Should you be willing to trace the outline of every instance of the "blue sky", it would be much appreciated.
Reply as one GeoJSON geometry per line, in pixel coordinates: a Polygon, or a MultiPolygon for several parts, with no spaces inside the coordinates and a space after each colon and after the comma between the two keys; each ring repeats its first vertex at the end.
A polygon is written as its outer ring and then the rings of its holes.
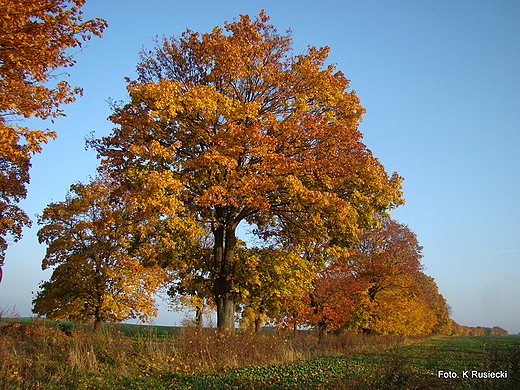
{"type": "MultiPolygon", "coordinates": [[[[93,151],[85,151],[84,138],[94,130],[97,137],[107,134],[113,126],[106,119],[111,113],[106,99],[126,100],[124,76],[134,78],[139,50],[153,47],[153,36],[178,36],[187,28],[204,33],[242,14],[256,15],[264,8],[279,32],[291,29],[296,53],[310,45],[331,47],[330,60],[348,77],[367,111],[360,126],[366,144],[391,173],[396,171],[405,178],[404,195],[407,203],[392,213],[393,217],[413,229],[424,248],[423,259],[427,274],[435,278],[441,292],[452,307],[452,316],[459,324],[471,326],[500,326],[514,333],[520,332],[520,202],[520,56],[520,2],[516,1],[290,1],[244,1],[86,0],[84,18],[102,17],[110,24],[102,39],[94,38],[76,57],[78,65],[68,70],[70,83],[84,87],[84,96],[74,103],[63,107],[67,115],[51,124],[35,120],[25,121],[32,128],[50,127],[58,133],[58,139],[45,146],[42,154],[34,156],[28,197],[20,204],[30,216],[40,213],[49,202],[63,200],[70,183],[85,179],[94,172],[97,162],[93,151]]],[[[40,266],[46,248],[36,242],[37,223],[25,232],[25,238],[8,249],[0,291],[0,308],[15,308],[23,317],[31,314],[32,292],[37,291],[39,282],[50,277],[50,271],[42,272],[40,266]]],[[[166,325],[179,322],[181,317],[162,308],[154,323],[166,325]]]]}

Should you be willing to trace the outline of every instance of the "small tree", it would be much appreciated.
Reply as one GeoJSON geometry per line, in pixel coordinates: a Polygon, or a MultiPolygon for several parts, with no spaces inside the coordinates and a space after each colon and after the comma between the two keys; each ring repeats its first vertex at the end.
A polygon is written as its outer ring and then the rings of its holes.
{"type": "MultiPolygon", "coordinates": [[[[120,321],[127,318],[138,318],[145,320],[157,313],[151,296],[164,282],[167,274],[160,266],[160,249],[173,250],[175,241],[171,239],[164,240],[170,246],[162,247],[157,221],[150,229],[150,218],[145,216],[152,204],[145,205],[128,200],[126,195],[106,179],[98,178],[87,184],[71,185],[71,192],[63,202],[52,203],[46,207],[38,222],[43,225],[38,234],[40,242],[49,245],[42,263],[43,269],[55,266],[50,281],[43,282],[34,300],[34,312],[55,319],[94,320],[94,330],[98,331],[104,321],[120,321]]],[[[171,221],[162,219],[162,227],[164,231],[172,230],[171,221]]],[[[153,193],[154,178],[149,178],[148,195],[153,193]]]]}
{"type": "Polygon", "coordinates": [[[238,252],[238,257],[235,282],[233,286],[238,296],[237,301],[242,308],[241,326],[245,328],[252,326],[256,332],[260,331],[262,323],[268,320],[275,322],[281,322],[282,318],[286,316],[293,311],[293,299],[303,296],[311,287],[312,282],[319,268],[304,254],[296,248],[289,250],[277,248],[255,248],[242,248],[238,252]]]}
{"type": "Polygon", "coordinates": [[[333,263],[324,268],[313,281],[312,287],[303,298],[303,303],[298,314],[299,320],[309,325],[317,326],[320,339],[326,332],[341,329],[346,325],[359,298],[360,287],[358,281],[352,277],[351,271],[346,264],[337,263],[333,263]]]}

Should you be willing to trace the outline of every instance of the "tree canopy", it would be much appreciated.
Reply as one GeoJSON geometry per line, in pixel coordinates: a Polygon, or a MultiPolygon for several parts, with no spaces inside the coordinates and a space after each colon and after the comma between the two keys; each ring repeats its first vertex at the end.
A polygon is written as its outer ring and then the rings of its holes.
{"type": "MultiPolygon", "coordinates": [[[[155,207],[152,201],[145,205],[134,198],[129,199],[128,193],[119,191],[112,181],[99,176],[88,184],[76,184],[71,186],[71,191],[65,201],[49,204],[39,218],[39,224],[43,225],[38,233],[39,241],[48,245],[42,268],[55,267],[50,281],[44,282],[34,301],[34,312],[55,319],[88,320],[93,319],[97,330],[104,321],[117,321],[138,317],[144,320],[156,314],[152,293],[164,284],[167,275],[161,265],[160,253],[158,249],[182,251],[183,242],[176,241],[181,234],[177,232],[163,243],[164,234],[157,234],[157,229],[171,231],[167,222],[160,223],[148,214],[155,207]]],[[[152,178],[144,189],[143,195],[152,197],[157,189],[152,178]]],[[[189,232],[183,235],[184,240],[189,241],[189,232]]],[[[179,207],[177,202],[169,207],[179,207]]],[[[163,203],[162,207],[169,206],[163,203]]]]}
{"type": "Polygon", "coordinates": [[[34,130],[16,125],[15,121],[25,118],[34,117],[45,119],[64,115],[59,106],[74,101],[76,96],[81,95],[81,88],[71,86],[62,79],[63,74],[56,74],[57,69],[73,66],[75,61],[69,49],[78,47],[93,35],[101,36],[107,22],[100,19],[82,21],[80,8],[84,5],[85,0],[26,0],[22,1],[0,0],[0,265],[2,265],[7,244],[6,236],[12,237],[15,241],[21,238],[23,227],[30,224],[30,219],[16,204],[26,196],[26,186],[29,182],[30,159],[33,154],[40,152],[44,143],[57,136],[54,132],[47,130],[34,130]]]}
{"type": "MultiPolygon", "coordinates": [[[[163,39],[154,50],[143,52],[137,68],[139,79],[128,82],[129,103],[117,108],[111,118],[116,125],[111,135],[93,142],[101,159],[101,170],[119,178],[122,184],[139,192],[139,178],[154,172],[168,172],[170,184],[181,188],[178,196],[190,218],[212,234],[213,248],[210,269],[214,279],[213,294],[217,310],[217,326],[232,329],[237,296],[233,289],[238,258],[235,254],[237,243],[236,231],[239,224],[247,222],[256,235],[269,243],[316,254],[334,246],[352,246],[360,232],[377,224],[376,214],[382,214],[402,203],[401,178],[396,174],[389,176],[381,164],[363,143],[358,124],[364,111],[354,91],[349,90],[349,80],[332,65],[326,65],[329,47],[309,47],[304,54],[292,54],[290,34],[280,35],[262,11],[254,20],[247,15],[203,35],[189,30],[177,38],[163,39]]],[[[173,196],[165,191],[163,199],[173,196]]]]}

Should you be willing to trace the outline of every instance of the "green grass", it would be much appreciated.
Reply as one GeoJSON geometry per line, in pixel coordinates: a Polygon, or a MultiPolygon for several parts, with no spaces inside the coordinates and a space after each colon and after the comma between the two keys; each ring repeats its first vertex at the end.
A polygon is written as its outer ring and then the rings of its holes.
{"type": "Polygon", "coordinates": [[[303,360],[285,364],[266,366],[253,366],[229,371],[222,374],[205,375],[175,378],[176,389],[212,389],[216,390],[221,389],[329,389],[334,384],[341,381],[344,375],[345,361],[344,357],[323,357],[307,360],[303,360]]]}
{"type": "Polygon", "coordinates": [[[211,329],[136,326],[127,324],[107,326],[103,335],[96,338],[84,327],[74,326],[72,338],[60,331],[72,325],[66,323],[18,321],[24,325],[17,327],[0,327],[0,382],[9,389],[179,389],[333,389],[511,389],[520,388],[520,338],[509,336],[448,337],[442,336],[414,339],[340,335],[327,337],[320,342],[312,332],[302,332],[296,335],[291,332],[270,332],[259,335],[249,333],[223,334],[211,329]],[[482,379],[462,378],[463,371],[508,371],[508,379],[482,379]],[[438,372],[457,372],[458,378],[439,378],[438,372]]]}
{"type": "Polygon", "coordinates": [[[419,389],[423,388],[432,389],[507,389],[520,388],[520,338],[491,336],[463,337],[444,337],[429,338],[404,346],[397,346],[386,351],[369,351],[351,356],[347,360],[347,367],[345,381],[351,388],[419,389]],[[490,371],[507,371],[508,379],[479,379],[471,378],[471,371],[485,372],[490,371]],[[440,371],[447,372],[448,378],[438,374],[440,371]],[[468,373],[468,378],[464,378],[464,372],[468,373]]]}
{"type": "Polygon", "coordinates": [[[507,389],[520,388],[520,338],[510,337],[480,336],[478,337],[436,337],[419,340],[407,345],[398,344],[385,348],[373,346],[361,352],[345,357],[324,357],[274,366],[242,368],[219,374],[193,376],[174,379],[177,389],[305,389],[507,389]],[[508,371],[508,379],[472,379],[470,373],[474,371],[508,371]],[[439,370],[457,373],[458,378],[439,378],[439,370]],[[469,379],[462,378],[464,371],[468,371],[469,379]]]}

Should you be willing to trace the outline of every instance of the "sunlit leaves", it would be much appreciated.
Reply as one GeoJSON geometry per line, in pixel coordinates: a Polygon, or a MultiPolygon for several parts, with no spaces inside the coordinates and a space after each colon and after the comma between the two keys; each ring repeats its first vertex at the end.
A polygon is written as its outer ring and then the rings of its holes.
{"type": "Polygon", "coordinates": [[[80,88],[71,86],[60,78],[64,75],[55,73],[56,69],[73,66],[75,62],[69,49],[81,46],[82,42],[89,39],[91,35],[101,36],[106,24],[102,19],[82,21],[80,9],[86,1],[80,0],[38,1],[34,0],[20,1],[0,0],[0,174],[0,266],[3,262],[4,252],[7,247],[6,235],[16,240],[20,239],[22,228],[30,224],[29,217],[15,204],[26,196],[26,186],[29,181],[30,158],[35,153],[41,152],[42,144],[57,136],[54,132],[47,130],[33,130],[15,125],[14,122],[23,118],[36,117],[43,119],[64,115],[58,106],[74,101],[81,92],[80,88]]]}
{"type": "Polygon", "coordinates": [[[214,236],[212,268],[216,299],[219,319],[224,309],[229,327],[237,295],[233,287],[240,261],[236,254],[236,228],[244,221],[250,223],[259,237],[287,248],[312,248],[320,252],[330,245],[349,246],[355,244],[360,231],[373,226],[375,213],[384,213],[402,203],[399,175],[388,176],[383,167],[362,142],[362,136],[357,127],[364,111],[355,92],[349,90],[349,81],[331,65],[324,65],[330,48],[310,48],[299,56],[292,53],[290,35],[279,35],[263,11],[254,20],[246,15],[204,34],[187,31],[179,37],[161,40],[154,50],[142,53],[137,80],[128,83],[130,102],[117,108],[110,119],[117,125],[111,135],[93,142],[102,160],[102,171],[139,186],[139,177],[168,172],[180,183],[179,199],[190,216],[214,236]]]}
{"type": "Polygon", "coordinates": [[[302,255],[298,248],[287,250],[268,248],[262,249],[256,248],[238,250],[238,259],[235,274],[234,286],[239,296],[237,300],[243,307],[242,313],[241,326],[247,328],[254,323],[257,331],[261,323],[267,320],[280,323],[283,317],[295,310],[294,303],[310,289],[318,267],[302,255]]]}
{"type": "MultiPolygon", "coordinates": [[[[346,251],[336,247],[329,249],[330,260],[328,266],[322,271],[314,282],[314,287],[304,299],[299,311],[299,320],[308,324],[316,325],[324,330],[333,330],[345,327],[354,332],[373,332],[379,334],[423,335],[438,332],[449,333],[450,322],[446,308],[446,303],[433,280],[422,272],[421,255],[422,248],[418,243],[416,235],[406,226],[387,218],[380,218],[378,227],[361,232],[358,246],[346,251]]],[[[290,318],[293,322],[298,319],[290,318]]]]}
{"type": "Polygon", "coordinates": [[[34,301],[34,311],[50,318],[84,320],[93,319],[98,323],[106,321],[120,321],[124,319],[138,317],[144,320],[156,314],[152,294],[166,281],[166,274],[162,266],[172,260],[171,252],[183,253],[184,241],[189,241],[190,232],[185,230],[185,225],[176,219],[174,212],[181,211],[180,203],[164,204],[163,213],[159,213],[153,199],[166,188],[175,191],[177,187],[168,180],[154,173],[143,179],[140,195],[146,196],[146,202],[110,180],[100,177],[87,184],[74,184],[66,200],[48,205],[39,220],[43,226],[38,233],[39,241],[48,245],[42,268],[55,267],[50,281],[44,282],[34,301]]]}

